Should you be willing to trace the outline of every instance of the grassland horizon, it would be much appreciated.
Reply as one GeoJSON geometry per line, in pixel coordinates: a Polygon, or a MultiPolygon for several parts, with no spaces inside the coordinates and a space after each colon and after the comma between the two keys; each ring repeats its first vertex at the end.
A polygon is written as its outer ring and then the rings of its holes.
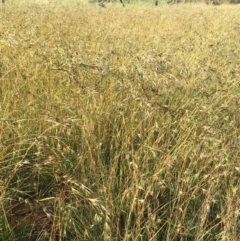
{"type": "Polygon", "coordinates": [[[96,5],[44,5],[11,5],[1,6],[0,33],[0,226],[0,240],[9,241],[80,241],[85,240],[108,241],[240,241],[240,162],[240,114],[239,110],[240,98],[240,7],[231,5],[209,6],[201,4],[183,4],[156,8],[149,6],[129,5],[125,8],[115,4],[106,8],[100,8],[96,5]]]}

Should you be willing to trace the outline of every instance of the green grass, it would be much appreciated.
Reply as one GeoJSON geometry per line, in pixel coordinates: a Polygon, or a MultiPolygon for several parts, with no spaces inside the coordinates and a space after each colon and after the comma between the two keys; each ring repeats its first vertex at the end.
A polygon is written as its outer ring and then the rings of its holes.
{"type": "Polygon", "coordinates": [[[240,190],[239,186],[240,168],[240,114],[239,110],[240,98],[240,46],[239,7],[227,5],[215,7],[201,4],[170,6],[155,8],[130,5],[123,9],[120,4],[101,8],[95,5],[74,7],[54,5],[46,6],[21,6],[11,5],[1,6],[0,39],[0,231],[0,240],[8,241],[19,240],[79,240],[160,241],[240,240],[240,190]]]}

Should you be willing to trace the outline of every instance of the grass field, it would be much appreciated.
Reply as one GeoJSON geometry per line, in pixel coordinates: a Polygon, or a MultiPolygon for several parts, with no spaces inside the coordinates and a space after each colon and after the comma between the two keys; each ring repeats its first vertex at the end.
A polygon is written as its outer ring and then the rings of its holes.
{"type": "Polygon", "coordinates": [[[0,7],[1,14],[0,25],[0,241],[50,240],[55,241],[203,241],[240,241],[240,81],[240,7],[231,5],[209,6],[202,4],[189,4],[157,7],[128,5],[124,8],[118,3],[101,8],[94,4],[84,5],[6,5],[0,7]]]}

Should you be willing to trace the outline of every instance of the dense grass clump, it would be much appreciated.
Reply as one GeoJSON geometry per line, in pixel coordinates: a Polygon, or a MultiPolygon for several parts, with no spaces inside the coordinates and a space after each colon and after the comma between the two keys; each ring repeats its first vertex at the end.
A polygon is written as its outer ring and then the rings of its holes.
{"type": "Polygon", "coordinates": [[[165,6],[161,8],[112,6],[105,9],[95,6],[25,6],[7,5],[1,8],[0,51],[0,240],[9,241],[18,240],[72,240],[161,241],[240,240],[240,163],[240,108],[240,46],[239,7],[225,5],[216,7],[198,4],[194,5],[165,6]]]}

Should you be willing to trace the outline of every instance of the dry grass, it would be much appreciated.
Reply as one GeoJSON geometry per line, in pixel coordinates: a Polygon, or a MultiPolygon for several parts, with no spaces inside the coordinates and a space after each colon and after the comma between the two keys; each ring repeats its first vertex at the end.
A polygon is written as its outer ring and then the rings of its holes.
{"type": "Polygon", "coordinates": [[[182,5],[158,8],[131,6],[124,8],[114,5],[105,9],[94,6],[78,7],[30,6],[5,6],[5,13],[1,7],[0,46],[0,208],[0,240],[9,241],[18,240],[82,240],[161,241],[240,240],[240,190],[239,186],[240,102],[240,48],[239,7],[226,5],[218,7],[197,4],[193,5],[182,5]]]}

